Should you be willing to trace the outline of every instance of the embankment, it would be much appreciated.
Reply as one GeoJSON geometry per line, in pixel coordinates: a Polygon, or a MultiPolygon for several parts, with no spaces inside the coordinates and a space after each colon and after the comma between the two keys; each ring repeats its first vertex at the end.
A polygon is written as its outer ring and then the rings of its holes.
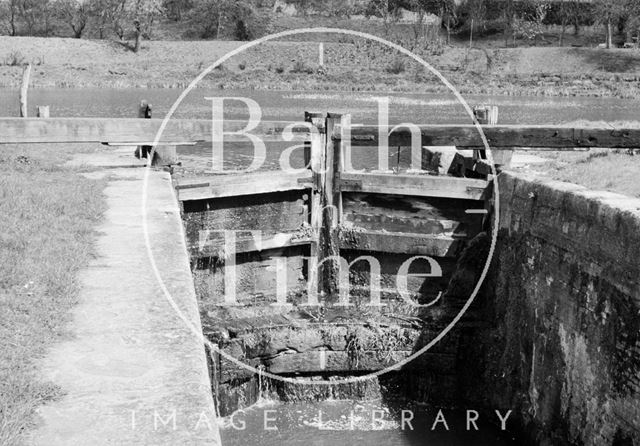
{"type": "MultiPolygon", "coordinates": [[[[22,63],[33,63],[31,86],[38,88],[77,88],[92,87],[115,88],[184,88],[201,72],[221,56],[247,42],[223,41],[146,41],[138,54],[131,52],[125,43],[102,40],[0,36],[0,88],[19,88],[22,77],[22,63]]],[[[422,56],[465,94],[484,94],[566,96],[584,96],[636,98],[640,83],[640,53],[632,50],[557,47],[503,48],[472,48],[449,46],[422,56]]],[[[221,69],[215,70],[200,83],[200,87],[228,89],[314,90],[428,92],[449,92],[439,80],[407,58],[399,58],[394,50],[361,39],[351,42],[328,42],[325,46],[325,67],[318,67],[318,42],[277,41],[259,45],[228,60],[221,69]]]]}
{"type": "MultiPolygon", "coordinates": [[[[533,444],[631,445],[640,443],[640,264],[640,200],[605,192],[595,192],[567,183],[549,182],[503,173],[500,177],[500,226],[498,243],[492,272],[482,304],[493,326],[476,332],[477,338],[468,358],[483,358],[482,377],[470,378],[465,387],[466,398],[484,400],[491,406],[514,410],[533,444]]],[[[465,358],[458,363],[464,368],[465,358]]]]}

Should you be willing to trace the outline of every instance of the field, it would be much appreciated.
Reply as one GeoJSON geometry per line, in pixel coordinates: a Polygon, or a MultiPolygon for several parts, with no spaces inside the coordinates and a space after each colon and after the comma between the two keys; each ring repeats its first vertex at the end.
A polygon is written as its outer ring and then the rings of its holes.
{"type": "MultiPolygon", "coordinates": [[[[22,63],[34,64],[31,87],[111,87],[115,88],[136,87],[183,88],[197,75],[227,52],[240,46],[243,42],[225,41],[145,41],[140,53],[136,54],[119,42],[104,40],[84,40],[60,38],[0,37],[0,88],[19,88],[22,75],[22,63]]],[[[485,94],[610,97],[635,98],[640,90],[640,51],[625,49],[610,50],[572,47],[478,48],[469,49],[459,46],[444,46],[422,56],[456,86],[464,94],[485,94]]],[[[401,91],[441,92],[446,88],[435,76],[406,57],[400,57],[391,49],[360,39],[342,38],[325,44],[324,68],[319,66],[318,42],[268,42],[236,55],[206,77],[202,87],[292,90],[401,91]]]]}

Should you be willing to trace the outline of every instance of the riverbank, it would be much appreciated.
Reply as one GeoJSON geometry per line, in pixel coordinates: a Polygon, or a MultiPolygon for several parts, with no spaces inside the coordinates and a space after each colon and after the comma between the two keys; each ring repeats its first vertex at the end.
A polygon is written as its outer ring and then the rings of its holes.
{"type": "Polygon", "coordinates": [[[105,208],[105,202],[102,192],[106,183],[80,175],[84,169],[61,166],[73,151],[87,149],[51,144],[44,152],[41,146],[3,146],[0,155],[0,197],[0,226],[2,230],[0,240],[0,445],[18,444],[34,423],[36,407],[60,397],[61,389],[34,371],[52,344],[68,337],[69,312],[78,300],[79,285],[77,279],[78,272],[92,257],[96,234],[94,230],[105,208]]]}
{"type": "MultiPolygon", "coordinates": [[[[22,77],[22,63],[33,63],[30,87],[35,88],[168,88],[183,89],[200,73],[220,57],[244,43],[228,41],[145,41],[140,53],[135,54],[125,45],[114,41],[24,37],[0,37],[0,88],[19,88],[22,77]]],[[[640,90],[640,52],[622,49],[608,50],[589,48],[550,47],[472,49],[450,46],[438,54],[423,55],[428,62],[439,71],[463,94],[483,94],[521,96],[576,96],[637,98],[640,90]]],[[[272,90],[354,91],[443,92],[449,91],[437,77],[406,57],[400,58],[393,51],[376,44],[357,40],[350,43],[325,43],[324,67],[319,66],[318,42],[268,42],[234,56],[207,76],[198,86],[205,88],[272,90]]]]}

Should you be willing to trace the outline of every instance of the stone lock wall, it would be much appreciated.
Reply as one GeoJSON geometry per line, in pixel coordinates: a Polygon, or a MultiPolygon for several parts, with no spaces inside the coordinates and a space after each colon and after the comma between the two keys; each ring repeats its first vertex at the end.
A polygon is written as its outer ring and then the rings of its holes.
{"type": "Polygon", "coordinates": [[[478,331],[474,351],[482,351],[483,361],[481,379],[467,381],[466,396],[485,400],[493,408],[513,409],[532,444],[553,445],[571,444],[586,445],[640,445],[640,200],[611,193],[590,191],[582,187],[558,182],[546,182],[503,172],[499,177],[500,207],[499,237],[491,273],[480,303],[494,324],[489,329],[478,331]]]}

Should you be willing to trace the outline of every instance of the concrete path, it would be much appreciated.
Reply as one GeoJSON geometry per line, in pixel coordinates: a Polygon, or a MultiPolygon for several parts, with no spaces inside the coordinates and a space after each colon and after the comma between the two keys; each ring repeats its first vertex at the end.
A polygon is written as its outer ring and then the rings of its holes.
{"type": "Polygon", "coordinates": [[[195,328],[196,334],[181,320],[164,295],[150,265],[144,240],[141,208],[144,168],[109,168],[89,175],[107,174],[110,178],[106,191],[108,209],[103,223],[98,227],[97,256],[80,274],[80,301],[73,311],[70,329],[73,338],[54,345],[43,364],[44,377],[61,387],[64,394],[60,401],[41,407],[42,423],[29,440],[36,445],[216,445],[220,440],[208,378],[197,306],[178,206],[173,194],[169,173],[156,171],[150,172],[148,194],[148,227],[159,271],[176,305],[195,328]]]}

